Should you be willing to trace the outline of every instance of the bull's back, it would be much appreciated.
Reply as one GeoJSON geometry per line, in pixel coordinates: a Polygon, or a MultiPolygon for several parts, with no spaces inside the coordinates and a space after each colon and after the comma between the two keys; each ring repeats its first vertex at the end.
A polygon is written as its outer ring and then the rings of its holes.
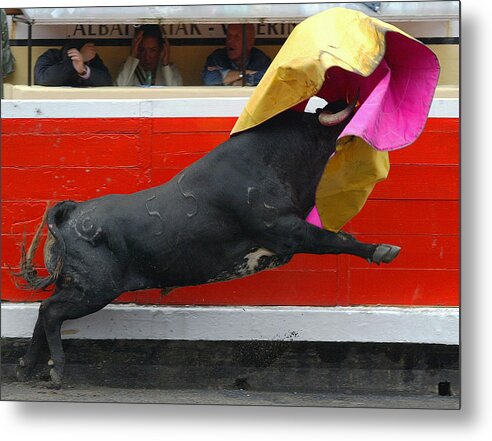
{"type": "MultiPolygon", "coordinates": [[[[244,226],[243,218],[248,215],[251,204],[252,188],[269,195],[284,191],[278,185],[278,179],[267,162],[275,149],[275,140],[264,138],[264,131],[253,131],[241,134],[222,144],[203,158],[182,171],[170,181],[162,185],[128,195],[110,195],[78,203],[71,213],[59,223],[67,248],[82,248],[91,250],[108,257],[112,266],[122,270],[129,278],[125,286],[126,290],[156,287],[193,285],[243,276],[264,269],[282,264],[276,256],[269,255],[244,226]],[[132,277],[136,282],[133,287],[132,277]]],[[[68,258],[76,259],[77,253],[69,253],[68,258]]],[[[286,200],[292,199],[286,194],[286,200]]]]}

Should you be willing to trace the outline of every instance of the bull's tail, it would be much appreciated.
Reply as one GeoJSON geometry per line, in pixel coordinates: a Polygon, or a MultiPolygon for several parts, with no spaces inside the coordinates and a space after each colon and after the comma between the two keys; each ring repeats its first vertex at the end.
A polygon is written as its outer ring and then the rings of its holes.
{"type": "Polygon", "coordinates": [[[24,240],[21,246],[21,253],[20,268],[19,272],[13,274],[16,287],[27,290],[39,290],[46,289],[57,281],[61,273],[63,267],[65,256],[65,242],[57,226],[68,212],[72,211],[76,204],[71,201],[65,201],[58,204],[50,209],[48,202],[45,212],[27,252],[26,251],[26,240],[24,240]],[[49,229],[47,242],[45,246],[45,261],[49,274],[47,277],[40,277],[34,267],[33,262],[34,256],[40,244],[41,233],[45,224],[47,224],[49,229]]]}

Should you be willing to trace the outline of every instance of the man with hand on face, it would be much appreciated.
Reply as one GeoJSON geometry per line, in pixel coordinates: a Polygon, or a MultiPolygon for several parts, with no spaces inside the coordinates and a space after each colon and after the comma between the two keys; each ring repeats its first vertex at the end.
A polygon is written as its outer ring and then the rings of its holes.
{"type": "Polygon", "coordinates": [[[103,86],[112,86],[112,80],[111,75],[101,59],[98,55],[94,44],[90,42],[86,43],[74,40],[66,42],[62,49],[50,49],[40,56],[36,62],[34,70],[34,83],[38,85],[49,86],[65,86],[80,87],[103,86]]]}
{"type": "MultiPolygon", "coordinates": [[[[232,24],[227,27],[226,42],[226,47],[215,50],[212,54],[208,56],[205,66],[202,72],[202,80],[205,85],[213,86],[220,85],[243,85],[243,25],[239,24],[232,24]]],[[[259,49],[253,47],[255,39],[254,24],[246,24],[246,51],[244,71],[244,84],[250,86],[254,86],[258,84],[271,63],[271,59],[259,49]]]]}
{"type": "Polygon", "coordinates": [[[158,25],[143,25],[137,31],[132,43],[130,56],[126,60],[115,82],[116,86],[180,86],[184,83],[177,67],[170,63],[170,45],[167,39],[163,39],[161,31],[158,25]]]}

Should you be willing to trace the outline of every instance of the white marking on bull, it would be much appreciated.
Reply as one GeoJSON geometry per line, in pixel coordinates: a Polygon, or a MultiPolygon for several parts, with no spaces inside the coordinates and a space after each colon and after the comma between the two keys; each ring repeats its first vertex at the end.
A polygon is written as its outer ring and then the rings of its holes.
{"type": "MultiPolygon", "coordinates": [[[[265,248],[258,248],[245,255],[241,264],[235,266],[232,272],[224,271],[213,278],[208,280],[207,283],[231,280],[247,276],[259,271],[258,266],[262,257],[271,257],[276,255],[273,252],[265,248]]],[[[262,270],[271,269],[283,264],[276,259],[272,259],[270,263],[260,269],[262,270]]]]}
{"type": "Polygon", "coordinates": [[[275,254],[268,249],[262,248],[258,248],[245,256],[246,263],[246,267],[244,269],[247,275],[248,274],[254,273],[261,257],[268,256],[272,256],[275,254]]]}

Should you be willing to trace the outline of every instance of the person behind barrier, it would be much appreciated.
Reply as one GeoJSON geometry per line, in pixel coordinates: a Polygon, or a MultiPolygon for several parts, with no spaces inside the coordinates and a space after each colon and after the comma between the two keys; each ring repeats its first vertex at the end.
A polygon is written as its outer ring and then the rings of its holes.
{"type": "Polygon", "coordinates": [[[4,9],[0,9],[1,18],[1,22],[2,54],[1,69],[2,77],[4,78],[15,71],[15,58],[11,51],[9,39],[9,36],[7,20],[7,16],[4,9]]]}
{"type": "Polygon", "coordinates": [[[126,60],[118,75],[114,85],[119,86],[181,86],[183,82],[178,68],[170,62],[170,45],[168,40],[163,38],[159,25],[143,25],[137,31],[132,43],[130,56],[126,60]]]}
{"type": "Polygon", "coordinates": [[[34,83],[38,85],[47,86],[66,86],[79,87],[112,86],[112,80],[111,74],[98,54],[94,43],[75,40],[68,40],[61,49],[49,49],[37,59],[34,69],[34,83]]]}
{"type": "MultiPolygon", "coordinates": [[[[205,85],[243,85],[243,25],[239,24],[232,24],[227,27],[226,42],[226,47],[216,50],[207,58],[205,66],[202,72],[202,80],[205,85]]],[[[244,85],[253,86],[257,85],[265,73],[272,60],[262,51],[254,47],[255,35],[254,25],[249,23],[246,27],[247,35],[245,64],[244,71],[244,85]]]]}

